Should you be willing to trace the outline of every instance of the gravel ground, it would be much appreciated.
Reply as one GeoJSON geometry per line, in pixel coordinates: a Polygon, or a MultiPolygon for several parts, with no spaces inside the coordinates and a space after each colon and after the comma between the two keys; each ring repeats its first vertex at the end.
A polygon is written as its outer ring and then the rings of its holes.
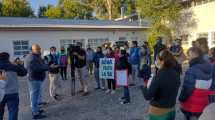
{"type": "MultiPolygon", "coordinates": [[[[62,100],[57,102],[51,99],[48,94],[48,80],[45,81],[43,86],[44,100],[49,103],[44,109],[46,110],[46,115],[48,116],[45,120],[147,120],[147,114],[148,102],[144,100],[143,96],[142,96],[141,92],[137,86],[131,87],[130,86],[131,102],[133,103],[126,105],[121,105],[119,99],[122,95],[122,89],[118,88],[115,95],[107,94],[101,90],[95,91],[94,88],[95,82],[91,77],[87,79],[89,79],[90,93],[88,96],[82,96],[78,93],[75,97],[70,95],[70,80],[62,81],[62,100]]],[[[29,98],[27,81],[26,78],[21,78],[20,83],[20,103],[19,120],[32,120],[29,98]]],[[[177,104],[177,120],[183,120],[183,116],[179,110],[177,104]]],[[[4,117],[7,118],[7,116],[4,117]]]]}

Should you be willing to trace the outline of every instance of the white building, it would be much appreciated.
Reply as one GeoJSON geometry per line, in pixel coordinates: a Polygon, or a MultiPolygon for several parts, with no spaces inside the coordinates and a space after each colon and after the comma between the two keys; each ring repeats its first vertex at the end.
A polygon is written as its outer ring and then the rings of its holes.
{"type": "Polygon", "coordinates": [[[64,20],[48,19],[26,18],[7,18],[2,17],[0,20],[0,52],[9,52],[12,58],[19,57],[29,53],[30,46],[34,43],[38,43],[41,47],[43,51],[48,50],[50,46],[55,46],[59,48],[63,46],[66,47],[70,44],[73,44],[77,42],[82,42],[85,47],[90,46],[94,48],[104,43],[110,42],[121,41],[142,41],[146,40],[146,30],[149,28],[146,26],[140,26],[138,22],[122,22],[110,21],[88,20],[64,20]]]}
{"type": "Polygon", "coordinates": [[[215,0],[182,0],[184,1],[183,6],[184,4],[185,8],[190,9],[192,10],[194,14],[194,18],[196,19],[197,24],[196,24],[197,26],[191,30],[190,31],[188,36],[187,42],[183,42],[187,44],[183,44],[188,47],[189,46],[191,46],[192,41],[195,40],[200,37],[204,37],[208,38],[208,42],[210,47],[214,47],[215,45],[215,9],[215,0]]]}

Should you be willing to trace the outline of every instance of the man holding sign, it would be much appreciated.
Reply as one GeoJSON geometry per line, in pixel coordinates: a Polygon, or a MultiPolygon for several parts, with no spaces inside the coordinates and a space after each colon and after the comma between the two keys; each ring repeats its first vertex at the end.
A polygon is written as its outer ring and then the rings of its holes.
{"type": "Polygon", "coordinates": [[[108,47],[107,52],[106,58],[100,59],[100,64],[99,68],[100,66],[99,70],[100,68],[99,72],[100,70],[100,75],[99,75],[101,79],[107,79],[108,83],[108,90],[105,92],[108,93],[115,94],[116,85],[115,82],[116,84],[115,79],[115,73],[114,75],[115,67],[115,63],[114,54],[111,48],[109,48],[108,47]]]}
{"type": "Polygon", "coordinates": [[[128,78],[130,77],[128,77],[131,72],[131,66],[128,61],[128,57],[126,51],[127,50],[121,50],[121,56],[118,63],[117,62],[117,67],[116,76],[117,86],[123,86],[124,88],[124,96],[120,99],[122,100],[121,104],[126,104],[130,103],[130,97],[128,85],[128,78]]]}

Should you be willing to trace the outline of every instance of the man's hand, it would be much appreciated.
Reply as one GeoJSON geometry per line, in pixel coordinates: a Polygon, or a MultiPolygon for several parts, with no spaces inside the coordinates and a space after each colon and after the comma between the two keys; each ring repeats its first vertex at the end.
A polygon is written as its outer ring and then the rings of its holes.
{"type": "Polygon", "coordinates": [[[5,72],[3,71],[1,71],[0,76],[0,80],[5,80],[5,72]]]}

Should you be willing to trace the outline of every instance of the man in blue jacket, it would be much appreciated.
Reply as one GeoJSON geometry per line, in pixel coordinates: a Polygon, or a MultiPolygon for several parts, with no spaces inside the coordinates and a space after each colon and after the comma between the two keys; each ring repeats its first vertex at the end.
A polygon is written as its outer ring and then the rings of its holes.
{"type": "Polygon", "coordinates": [[[0,120],[3,120],[4,112],[5,105],[7,105],[9,113],[9,115],[8,120],[17,120],[18,118],[18,113],[19,99],[18,88],[19,90],[18,83],[18,77],[16,76],[25,76],[27,73],[26,69],[21,65],[17,65],[13,64],[9,61],[9,54],[5,52],[1,53],[0,54],[0,70],[4,71],[5,73],[5,79],[6,83],[5,90],[5,94],[3,99],[0,104],[0,120]]]}
{"type": "Polygon", "coordinates": [[[45,72],[49,70],[49,68],[47,64],[45,64],[41,57],[41,49],[39,45],[38,44],[34,44],[33,46],[32,44],[32,53],[27,56],[25,60],[25,67],[27,68],[28,74],[29,84],[30,96],[32,111],[33,119],[41,119],[46,117],[44,114],[43,116],[39,108],[39,100],[41,96],[41,92],[42,82],[44,81],[46,74],[45,72]]]}
{"type": "Polygon", "coordinates": [[[134,84],[135,86],[135,83],[138,79],[138,74],[140,62],[140,53],[141,55],[140,48],[138,46],[138,42],[136,41],[132,41],[132,46],[130,50],[129,63],[131,64],[132,68],[132,79],[134,83],[132,85],[134,84]]]}

